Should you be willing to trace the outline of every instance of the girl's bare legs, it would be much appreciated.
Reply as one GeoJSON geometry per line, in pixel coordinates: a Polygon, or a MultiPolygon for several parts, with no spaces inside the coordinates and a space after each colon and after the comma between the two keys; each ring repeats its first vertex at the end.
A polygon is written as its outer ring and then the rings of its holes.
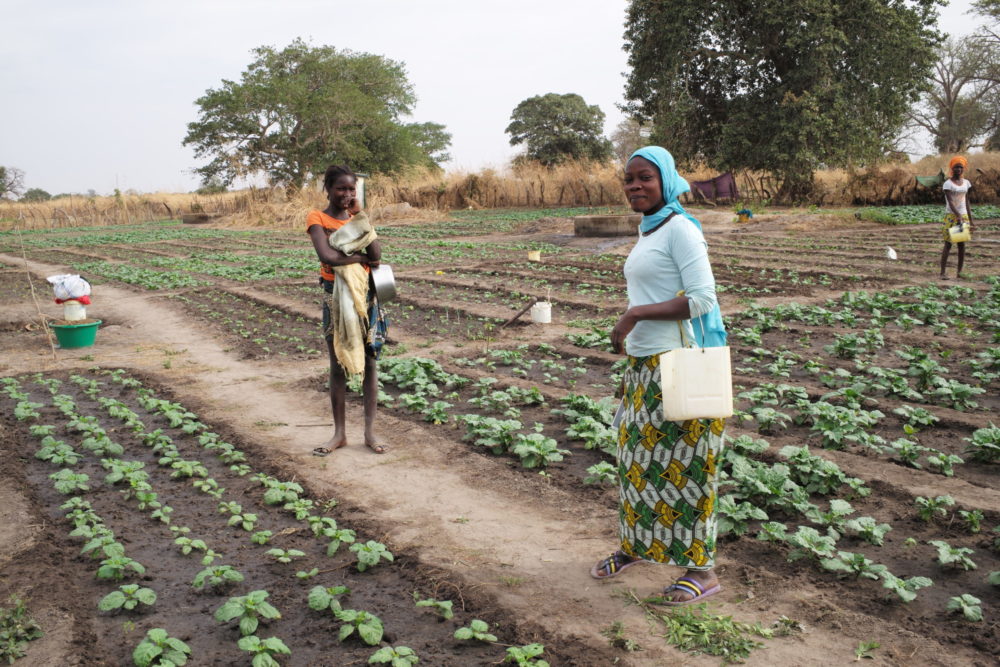
{"type": "Polygon", "coordinates": [[[326,342],[330,364],[329,382],[331,407],[334,421],[334,436],[322,446],[329,450],[337,449],[346,445],[346,379],[343,371],[336,359],[331,337],[327,337],[326,342]]]}
{"type": "Polygon", "coordinates": [[[957,244],[958,252],[958,257],[957,278],[961,279],[963,277],[962,274],[965,256],[965,250],[966,244],[963,242],[957,244]]]}
{"type": "MultiPolygon", "coordinates": [[[[940,260],[940,278],[947,279],[946,272],[947,262],[951,248],[951,243],[945,240],[940,260]]],[[[960,259],[964,257],[964,248],[961,248],[962,244],[960,244],[960,259]]],[[[961,259],[960,260],[959,274],[961,271],[961,259]]]]}
{"type": "Polygon", "coordinates": [[[374,433],[374,425],[377,407],[378,385],[376,360],[366,354],[365,361],[365,373],[363,381],[363,401],[365,420],[365,428],[364,432],[365,444],[376,453],[385,453],[386,447],[374,433]]]}

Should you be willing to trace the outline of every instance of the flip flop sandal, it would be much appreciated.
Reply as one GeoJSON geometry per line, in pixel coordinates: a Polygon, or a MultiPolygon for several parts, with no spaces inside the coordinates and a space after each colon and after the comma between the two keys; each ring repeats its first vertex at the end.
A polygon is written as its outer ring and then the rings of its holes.
{"type": "Polygon", "coordinates": [[[381,443],[375,443],[377,444],[367,445],[370,450],[377,454],[383,454],[388,451],[385,445],[381,443]]]}
{"type": "Polygon", "coordinates": [[[312,455],[322,457],[328,456],[332,450],[325,447],[317,447],[312,450],[312,455]]]}
{"type": "Polygon", "coordinates": [[[645,562],[641,559],[633,559],[622,551],[618,550],[610,556],[597,562],[590,570],[591,576],[596,579],[602,579],[614,577],[630,567],[645,562]]]}
{"type": "Polygon", "coordinates": [[[693,598],[681,601],[660,600],[656,604],[668,606],[681,606],[698,603],[704,599],[717,593],[721,590],[721,586],[718,584],[706,589],[702,589],[702,584],[691,578],[685,577],[681,577],[672,584],[663,590],[663,595],[669,595],[675,591],[679,591],[695,595],[693,598]]]}

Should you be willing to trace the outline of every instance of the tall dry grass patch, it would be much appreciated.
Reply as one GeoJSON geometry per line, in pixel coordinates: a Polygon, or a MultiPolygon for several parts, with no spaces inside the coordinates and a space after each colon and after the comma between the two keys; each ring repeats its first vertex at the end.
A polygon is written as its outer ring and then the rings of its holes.
{"type": "MultiPolygon", "coordinates": [[[[366,181],[367,206],[380,218],[441,216],[454,209],[541,207],[619,207],[626,203],[621,184],[622,170],[618,164],[570,163],[555,167],[525,166],[514,168],[446,172],[418,169],[394,176],[376,175],[366,181]]],[[[213,213],[220,225],[299,228],[310,210],[327,206],[327,200],[318,183],[296,191],[260,188],[210,195],[160,193],[109,197],[66,197],[42,203],[0,202],[0,229],[112,225],[178,218],[191,213],[213,213]]],[[[821,206],[893,205],[940,202],[940,189],[917,185],[915,175],[930,176],[947,169],[948,155],[927,157],[915,163],[889,163],[865,169],[820,171],[815,174],[815,189],[810,203],[821,206]]],[[[974,202],[1000,203],[1000,152],[971,154],[967,176],[974,184],[974,202]]],[[[735,173],[741,203],[773,202],[779,183],[770,174],[754,172],[735,173]]],[[[699,165],[681,174],[690,181],[709,180],[719,172],[699,165]]],[[[684,196],[684,203],[695,202],[693,195],[684,196]]]]}
{"type": "Polygon", "coordinates": [[[412,206],[439,210],[492,208],[539,207],[618,206],[625,203],[621,188],[620,166],[579,161],[548,168],[537,165],[526,165],[502,170],[484,169],[478,172],[454,172],[439,174],[427,171],[418,171],[400,178],[375,177],[369,183],[370,203],[408,203],[412,206]]]}
{"type": "Polygon", "coordinates": [[[0,229],[12,229],[15,225],[25,229],[115,225],[178,218],[185,214],[207,212],[225,215],[248,210],[255,199],[268,195],[266,191],[239,191],[208,195],[166,193],[124,194],[116,196],[68,196],[43,202],[13,202],[0,200],[0,229]]]}

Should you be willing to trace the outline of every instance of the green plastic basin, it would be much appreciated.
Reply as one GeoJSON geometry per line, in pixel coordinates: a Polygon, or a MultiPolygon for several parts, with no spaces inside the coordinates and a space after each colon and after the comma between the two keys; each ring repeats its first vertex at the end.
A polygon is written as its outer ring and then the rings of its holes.
{"type": "Polygon", "coordinates": [[[63,324],[51,324],[49,325],[55,332],[60,348],[66,349],[88,347],[94,344],[98,327],[101,323],[101,319],[87,323],[69,325],[63,324]]]}

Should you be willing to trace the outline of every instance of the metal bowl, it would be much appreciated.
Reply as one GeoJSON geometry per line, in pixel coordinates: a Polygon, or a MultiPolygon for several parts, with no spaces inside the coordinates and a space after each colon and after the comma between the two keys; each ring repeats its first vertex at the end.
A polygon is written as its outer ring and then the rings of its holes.
{"type": "Polygon", "coordinates": [[[371,270],[370,277],[380,303],[384,304],[395,299],[397,294],[394,276],[390,265],[381,263],[378,267],[371,270]]]}

